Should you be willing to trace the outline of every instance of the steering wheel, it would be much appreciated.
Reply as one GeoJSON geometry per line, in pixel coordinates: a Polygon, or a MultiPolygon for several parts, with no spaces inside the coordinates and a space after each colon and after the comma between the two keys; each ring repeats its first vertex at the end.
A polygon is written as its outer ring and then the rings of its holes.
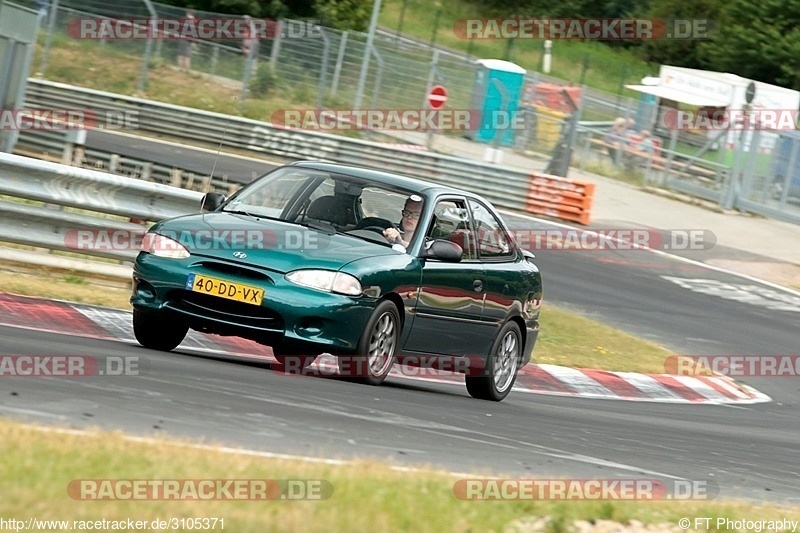
{"type": "MultiPolygon", "coordinates": [[[[362,230],[373,231],[381,234],[389,227],[384,227],[379,225],[369,225],[357,229],[362,230]]],[[[391,227],[395,227],[393,224],[392,226],[388,226],[391,227]]]]}

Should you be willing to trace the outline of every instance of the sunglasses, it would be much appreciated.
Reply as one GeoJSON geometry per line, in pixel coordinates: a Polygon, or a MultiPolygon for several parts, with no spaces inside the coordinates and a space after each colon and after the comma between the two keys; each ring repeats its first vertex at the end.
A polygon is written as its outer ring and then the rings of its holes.
{"type": "Polygon", "coordinates": [[[421,212],[415,211],[411,211],[405,209],[401,211],[402,216],[404,217],[408,217],[410,216],[415,219],[419,219],[420,218],[421,212]]]}

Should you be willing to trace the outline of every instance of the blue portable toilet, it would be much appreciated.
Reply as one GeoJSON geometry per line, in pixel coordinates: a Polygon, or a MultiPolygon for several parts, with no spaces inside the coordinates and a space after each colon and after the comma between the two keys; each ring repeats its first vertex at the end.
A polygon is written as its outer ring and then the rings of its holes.
{"type": "Polygon", "coordinates": [[[481,120],[478,129],[469,131],[468,138],[478,142],[508,146],[512,146],[514,142],[514,122],[524,85],[525,69],[513,63],[507,61],[494,59],[480,60],[473,92],[471,109],[479,111],[481,115],[481,120]]]}

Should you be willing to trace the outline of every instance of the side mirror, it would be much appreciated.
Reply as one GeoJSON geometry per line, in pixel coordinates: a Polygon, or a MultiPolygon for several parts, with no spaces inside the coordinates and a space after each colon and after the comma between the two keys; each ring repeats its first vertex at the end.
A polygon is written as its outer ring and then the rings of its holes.
{"type": "Polygon", "coordinates": [[[528,250],[522,249],[522,253],[526,261],[530,263],[535,263],[534,258],[535,260],[535,255],[531,252],[528,250]]]}
{"type": "Polygon", "coordinates": [[[214,192],[209,192],[204,195],[201,202],[201,211],[213,211],[217,209],[221,204],[225,202],[226,198],[222,193],[214,192]]]}
{"type": "Polygon", "coordinates": [[[447,262],[460,262],[463,254],[463,249],[459,245],[447,240],[437,239],[430,242],[423,250],[421,257],[429,259],[434,259],[447,262]]]}

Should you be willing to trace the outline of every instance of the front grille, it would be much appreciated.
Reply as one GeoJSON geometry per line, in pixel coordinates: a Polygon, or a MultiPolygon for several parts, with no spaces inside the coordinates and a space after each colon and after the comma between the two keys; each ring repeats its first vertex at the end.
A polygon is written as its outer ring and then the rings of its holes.
{"type": "Polygon", "coordinates": [[[170,292],[168,300],[168,305],[173,308],[206,318],[268,330],[283,331],[283,320],[276,312],[263,306],[258,306],[185,290],[179,290],[170,292]]]}
{"type": "Polygon", "coordinates": [[[264,281],[272,282],[271,277],[265,273],[256,269],[231,263],[204,260],[193,264],[192,267],[201,267],[211,272],[228,276],[233,276],[234,279],[246,279],[263,282],[264,281]]]}

